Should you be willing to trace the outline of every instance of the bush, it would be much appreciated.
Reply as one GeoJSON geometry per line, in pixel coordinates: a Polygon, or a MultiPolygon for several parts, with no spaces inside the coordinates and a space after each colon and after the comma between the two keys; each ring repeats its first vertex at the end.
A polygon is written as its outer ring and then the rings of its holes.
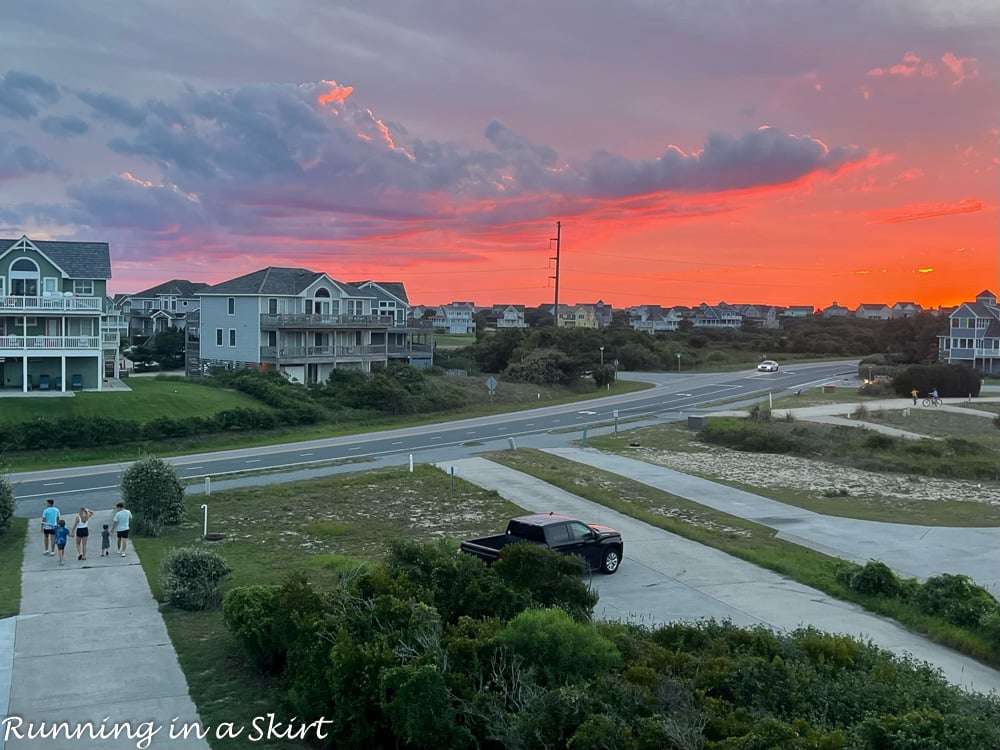
{"type": "Polygon", "coordinates": [[[610,640],[606,638],[592,625],[574,621],[566,612],[558,609],[531,609],[523,612],[513,619],[498,636],[499,644],[508,648],[537,670],[542,681],[550,685],[567,683],[596,676],[618,666],[621,661],[621,655],[610,640]]]}
{"type": "Polygon", "coordinates": [[[982,382],[979,373],[972,369],[963,365],[937,364],[935,365],[916,365],[908,368],[894,379],[893,388],[898,395],[909,396],[914,388],[922,395],[926,396],[933,389],[937,387],[940,397],[963,398],[979,395],[982,382]]]}
{"type": "Polygon", "coordinates": [[[882,562],[875,560],[869,560],[866,564],[851,575],[848,581],[848,586],[852,589],[861,593],[891,597],[899,596],[903,588],[901,582],[891,569],[882,562]]]}
{"type": "Polygon", "coordinates": [[[184,511],[183,499],[184,491],[175,468],[157,457],[148,456],[135,462],[123,472],[120,485],[123,501],[132,511],[135,517],[133,522],[136,533],[158,537],[164,524],[178,524],[183,517],[184,511]]]}
{"type": "Polygon", "coordinates": [[[190,611],[206,610],[217,607],[222,602],[221,581],[232,572],[231,566],[217,553],[211,550],[195,547],[171,549],[165,556],[162,563],[159,581],[166,601],[177,608],[190,611]]]}
{"type": "Polygon", "coordinates": [[[277,606],[281,587],[277,585],[250,585],[236,588],[228,592],[223,600],[223,619],[230,632],[239,643],[248,659],[262,669],[268,671],[280,671],[285,662],[285,647],[277,635],[280,628],[279,620],[285,618],[285,613],[277,606]]]}
{"type": "Polygon", "coordinates": [[[992,613],[997,611],[998,603],[987,590],[977,585],[966,575],[941,574],[928,579],[915,592],[915,603],[927,614],[936,615],[958,626],[976,628],[992,613]]]}
{"type": "Polygon", "coordinates": [[[15,503],[14,499],[13,488],[9,480],[6,476],[0,475],[0,538],[4,537],[10,529],[13,520],[15,509],[15,503]]]}

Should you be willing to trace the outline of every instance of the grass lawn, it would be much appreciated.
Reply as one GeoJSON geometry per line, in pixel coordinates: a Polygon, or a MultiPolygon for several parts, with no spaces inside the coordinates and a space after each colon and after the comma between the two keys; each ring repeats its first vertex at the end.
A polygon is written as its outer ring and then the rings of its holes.
{"type": "Polygon", "coordinates": [[[178,418],[207,415],[234,408],[252,408],[270,410],[259,401],[239,392],[206,386],[181,379],[133,378],[125,380],[132,392],[78,392],[69,397],[4,397],[0,405],[0,422],[15,423],[40,418],[51,419],[98,416],[116,419],[127,419],[144,423],[163,416],[178,418]]]}
{"type": "MultiPolygon", "coordinates": [[[[21,573],[29,519],[15,517],[7,534],[0,538],[0,618],[10,617],[18,614],[19,610],[21,594],[21,573]]],[[[35,518],[29,520],[35,523],[35,518]]]]}
{"type": "Polygon", "coordinates": [[[778,539],[776,530],[712,509],[624,477],[531,449],[485,453],[486,458],[529,474],[572,493],[655,526],[769,569],[843,600],[854,602],[873,612],[893,618],[915,631],[993,666],[1000,666],[1000,643],[927,616],[896,600],[888,600],[855,592],[835,579],[839,559],[778,539]]]}
{"type": "MultiPolygon", "coordinates": [[[[280,582],[290,573],[303,570],[316,587],[333,580],[338,572],[381,557],[388,539],[453,540],[457,550],[458,540],[496,533],[512,517],[525,512],[494,493],[457,479],[455,494],[450,493],[450,477],[431,466],[419,466],[411,475],[406,469],[381,470],[309,481],[214,493],[209,498],[209,531],[227,534],[223,542],[201,542],[203,496],[187,500],[187,520],[158,538],[139,538],[134,541],[155,597],[162,595],[157,580],[163,555],[173,547],[204,544],[219,552],[235,568],[225,587],[280,582]]],[[[225,628],[220,611],[189,613],[162,606],[163,615],[203,723],[213,726],[225,721],[249,725],[252,718],[273,711],[281,714],[280,700],[273,684],[250,667],[225,628]]],[[[293,742],[273,741],[253,744],[265,750],[285,750],[302,746],[293,742]]],[[[245,748],[246,741],[212,741],[212,748],[245,748]]]]}
{"type": "Polygon", "coordinates": [[[476,343],[476,334],[465,335],[461,334],[435,334],[434,339],[435,347],[445,348],[450,349],[470,346],[476,343]]]}
{"type": "MultiPolygon", "coordinates": [[[[483,383],[484,377],[447,378],[449,385],[461,390],[470,406],[433,414],[381,419],[365,423],[344,423],[289,427],[263,432],[217,434],[159,441],[153,446],[146,444],[103,446],[85,449],[56,449],[10,453],[5,456],[5,468],[10,472],[135,460],[152,451],[163,457],[327,438],[496,414],[646,390],[653,384],[631,381],[617,381],[609,389],[598,389],[591,381],[581,382],[574,388],[537,386],[519,383],[500,382],[492,399],[483,383]]],[[[156,384],[150,391],[136,390],[136,395],[169,393],[171,397],[180,395],[180,386],[187,386],[196,394],[191,397],[196,401],[205,399],[208,411],[196,412],[203,414],[234,407],[230,401],[227,406],[211,406],[221,402],[212,400],[230,396],[250,399],[237,405],[265,408],[260,402],[237,393],[203,385],[175,380],[144,379],[147,383],[156,384]]],[[[169,399],[153,398],[135,411],[147,414],[147,419],[160,416],[177,416],[169,399]],[[152,409],[155,402],[159,411],[152,409]]],[[[83,395],[106,399],[109,406],[117,399],[131,394],[88,394],[83,395]]],[[[4,399],[0,414],[6,414],[6,401],[43,403],[51,399],[4,399]]],[[[139,419],[133,413],[125,413],[124,418],[139,419]]]]}
{"type": "MultiPolygon", "coordinates": [[[[979,442],[997,441],[1000,437],[1000,430],[993,426],[991,419],[983,416],[933,408],[911,408],[908,416],[904,416],[902,410],[871,410],[865,419],[874,423],[883,424],[934,437],[958,437],[979,442]]],[[[982,404],[975,407],[986,406],[1000,406],[1000,404],[982,404]]]]}

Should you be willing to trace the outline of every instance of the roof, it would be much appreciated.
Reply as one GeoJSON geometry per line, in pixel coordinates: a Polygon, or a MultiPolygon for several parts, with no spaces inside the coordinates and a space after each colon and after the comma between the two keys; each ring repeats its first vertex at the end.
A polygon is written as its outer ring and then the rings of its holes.
{"type": "Polygon", "coordinates": [[[213,286],[209,286],[195,292],[195,296],[206,295],[270,295],[279,296],[298,295],[321,277],[325,277],[353,297],[372,297],[374,296],[352,285],[337,281],[324,273],[301,268],[275,267],[267,267],[213,286]]]}
{"type": "Polygon", "coordinates": [[[174,279],[160,284],[153,287],[131,295],[134,298],[138,298],[155,297],[163,295],[170,295],[182,297],[193,297],[200,290],[211,286],[207,283],[201,282],[193,282],[181,279],[174,279]]]}
{"type": "Polygon", "coordinates": [[[406,304],[409,305],[409,301],[405,289],[403,282],[382,282],[370,280],[356,282],[350,282],[351,285],[360,288],[367,286],[375,286],[406,304]]]}
{"type": "Polygon", "coordinates": [[[105,242],[83,242],[37,241],[25,237],[16,239],[0,238],[0,255],[24,238],[36,247],[50,260],[66,273],[69,278],[94,279],[110,279],[112,275],[109,245],[105,242]]]}

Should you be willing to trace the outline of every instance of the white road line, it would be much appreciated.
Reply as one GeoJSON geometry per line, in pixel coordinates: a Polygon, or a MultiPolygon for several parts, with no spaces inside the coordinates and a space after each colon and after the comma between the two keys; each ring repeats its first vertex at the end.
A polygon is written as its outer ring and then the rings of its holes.
{"type": "Polygon", "coordinates": [[[585,411],[579,411],[578,414],[585,415],[594,415],[598,412],[593,411],[589,411],[583,410],[585,411]]]}
{"type": "Polygon", "coordinates": [[[182,468],[185,470],[193,470],[202,469],[205,467],[201,466],[187,466],[182,468]]]}
{"type": "Polygon", "coordinates": [[[429,439],[432,440],[440,440],[442,439],[441,436],[430,436],[429,439]]]}
{"type": "Polygon", "coordinates": [[[348,448],[348,451],[357,451],[361,450],[361,447],[351,447],[353,448],[348,448]]]}
{"type": "Polygon", "coordinates": [[[476,431],[470,431],[465,433],[467,435],[475,435],[476,433],[476,431]]]}
{"type": "Polygon", "coordinates": [[[391,443],[393,445],[400,445],[404,442],[402,441],[396,441],[391,443]]]}
{"type": "Polygon", "coordinates": [[[63,482],[51,482],[49,483],[43,483],[42,487],[43,486],[47,486],[45,487],[52,486],[57,486],[62,485],[65,483],[63,482]]]}
{"type": "Polygon", "coordinates": [[[246,462],[244,463],[256,463],[261,461],[261,459],[249,459],[244,461],[246,462]]]}
{"type": "Polygon", "coordinates": [[[527,423],[526,425],[527,427],[531,427],[534,426],[534,423],[527,423]]]}
{"type": "Polygon", "coordinates": [[[300,457],[310,456],[315,455],[311,452],[307,452],[309,453],[299,453],[300,457]]]}

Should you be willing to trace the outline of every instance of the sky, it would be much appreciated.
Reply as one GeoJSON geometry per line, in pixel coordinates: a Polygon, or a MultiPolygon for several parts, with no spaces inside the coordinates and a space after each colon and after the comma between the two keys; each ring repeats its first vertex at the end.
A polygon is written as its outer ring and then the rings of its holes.
{"type": "Polygon", "coordinates": [[[0,30],[0,236],[109,242],[113,266],[112,293],[132,293],[176,277],[213,284],[271,265],[323,270],[339,281],[401,281],[414,305],[471,300],[479,304],[552,303],[558,221],[560,303],[692,305],[717,302],[828,306],[913,301],[928,307],[955,304],[998,286],[1000,174],[1000,2],[982,0],[511,0],[499,5],[450,0],[170,0],[6,0],[0,30]]]}

